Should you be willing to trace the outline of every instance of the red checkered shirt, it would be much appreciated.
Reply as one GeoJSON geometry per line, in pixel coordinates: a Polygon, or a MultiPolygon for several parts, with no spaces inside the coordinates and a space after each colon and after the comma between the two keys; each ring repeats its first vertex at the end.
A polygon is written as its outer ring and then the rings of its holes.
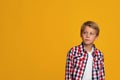
{"type": "MultiPolygon", "coordinates": [[[[81,44],[70,49],[70,50],[67,55],[66,66],[65,76],[65,80],[82,80],[85,70],[85,69],[87,62],[88,56],[87,52],[84,48],[83,43],[81,43],[81,44]]],[[[94,44],[93,48],[94,46],[94,50],[92,54],[93,58],[92,69],[92,79],[90,80],[105,80],[105,76],[104,65],[104,59],[103,55],[100,50],[98,50],[95,46],[94,44]]]]}

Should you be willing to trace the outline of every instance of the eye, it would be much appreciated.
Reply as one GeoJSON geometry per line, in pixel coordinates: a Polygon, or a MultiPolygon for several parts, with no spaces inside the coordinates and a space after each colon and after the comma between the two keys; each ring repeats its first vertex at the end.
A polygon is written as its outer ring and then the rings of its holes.
{"type": "Polygon", "coordinates": [[[83,32],[83,34],[87,34],[87,32],[83,32]]]}
{"type": "Polygon", "coordinates": [[[90,35],[94,35],[95,34],[91,32],[90,35]]]}

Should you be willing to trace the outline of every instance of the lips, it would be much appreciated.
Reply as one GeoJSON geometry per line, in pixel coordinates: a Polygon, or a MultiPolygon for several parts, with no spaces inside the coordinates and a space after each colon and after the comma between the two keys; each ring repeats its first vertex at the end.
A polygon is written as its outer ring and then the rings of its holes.
{"type": "Polygon", "coordinates": [[[85,41],[91,41],[89,39],[85,39],[85,41]]]}

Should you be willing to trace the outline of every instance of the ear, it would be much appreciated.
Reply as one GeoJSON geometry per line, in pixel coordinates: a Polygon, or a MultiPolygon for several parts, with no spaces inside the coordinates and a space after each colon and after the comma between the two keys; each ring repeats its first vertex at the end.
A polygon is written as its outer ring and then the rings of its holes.
{"type": "Polygon", "coordinates": [[[80,38],[83,38],[83,36],[84,35],[80,34],[80,38]]]}

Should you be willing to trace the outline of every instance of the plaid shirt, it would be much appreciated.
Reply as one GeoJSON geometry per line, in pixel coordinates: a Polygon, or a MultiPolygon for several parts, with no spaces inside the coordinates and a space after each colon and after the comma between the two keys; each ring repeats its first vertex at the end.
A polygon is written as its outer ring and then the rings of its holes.
{"type": "MultiPolygon", "coordinates": [[[[65,76],[65,80],[82,80],[84,73],[87,62],[88,56],[87,51],[85,51],[83,44],[82,42],[82,44],[74,47],[70,49],[69,53],[67,54],[66,69],[65,76]]],[[[99,51],[101,50],[98,50],[95,46],[94,44],[94,50],[92,54],[93,58],[92,71],[92,80],[105,80],[104,64],[104,59],[103,54],[99,51]]]]}

